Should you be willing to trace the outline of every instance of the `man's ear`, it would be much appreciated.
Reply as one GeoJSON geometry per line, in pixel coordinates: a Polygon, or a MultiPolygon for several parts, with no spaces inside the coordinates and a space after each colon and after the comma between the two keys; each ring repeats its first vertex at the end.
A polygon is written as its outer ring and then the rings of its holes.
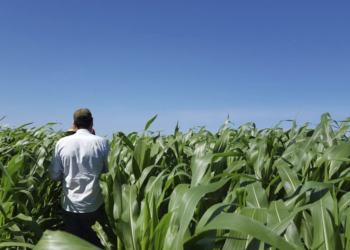
{"type": "Polygon", "coordinates": [[[74,121],[73,122],[73,126],[77,131],[77,127],[74,121]]]}

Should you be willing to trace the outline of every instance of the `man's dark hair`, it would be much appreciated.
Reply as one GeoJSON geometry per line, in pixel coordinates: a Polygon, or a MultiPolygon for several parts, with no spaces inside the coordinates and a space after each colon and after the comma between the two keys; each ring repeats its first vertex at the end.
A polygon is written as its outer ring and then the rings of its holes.
{"type": "Polygon", "coordinates": [[[75,122],[76,127],[79,129],[88,129],[90,126],[93,120],[93,118],[89,119],[85,119],[87,118],[83,116],[79,116],[75,122]]]}

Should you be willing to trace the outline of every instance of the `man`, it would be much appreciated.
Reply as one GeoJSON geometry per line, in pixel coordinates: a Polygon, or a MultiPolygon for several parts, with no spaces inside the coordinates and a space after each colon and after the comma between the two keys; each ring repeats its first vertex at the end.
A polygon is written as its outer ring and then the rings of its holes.
{"type": "Polygon", "coordinates": [[[102,213],[104,200],[99,183],[101,172],[108,172],[107,156],[110,149],[106,139],[98,136],[92,135],[91,132],[93,125],[93,119],[90,110],[86,109],[78,109],[73,116],[74,120],[73,125],[76,130],[76,134],[62,138],[57,142],[50,167],[48,173],[51,180],[62,180],[62,192],[61,196],[62,216],[66,231],[79,237],[83,238],[85,233],[91,243],[97,246],[102,247],[101,243],[96,234],[91,227],[97,221],[102,225],[102,213]]]}

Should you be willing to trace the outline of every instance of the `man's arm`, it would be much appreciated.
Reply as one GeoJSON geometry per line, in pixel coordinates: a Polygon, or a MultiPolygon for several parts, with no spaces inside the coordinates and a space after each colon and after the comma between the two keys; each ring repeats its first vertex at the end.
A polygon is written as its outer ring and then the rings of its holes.
{"type": "Polygon", "coordinates": [[[63,176],[63,167],[61,159],[58,154],[58,150],[57,143],[53,154],[51,163],[49,166],[48,171],[48,175],[51,180],[59,181],[62,180],[63,176]]]}

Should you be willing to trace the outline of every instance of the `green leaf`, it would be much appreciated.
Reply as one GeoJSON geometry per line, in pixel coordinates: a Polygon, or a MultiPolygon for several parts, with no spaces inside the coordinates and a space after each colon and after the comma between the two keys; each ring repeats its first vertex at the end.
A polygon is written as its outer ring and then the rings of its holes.
{"type": "Polygon", "coordinates": [[[203,231],[210,230],[224,229],[236,231],[251,235],[251,236],[271,245],[277,248],[285,250],[301,250],[301,248],[293,244],[286,241],[281,237],[270,229],[262,224],[252,219],[242,215],[238,214],[232,214],[228,213],[226,214],[221,214],[216,217],[202,229],[199,233],[203,231]]]}
{"type": "Polygon", "coordinates": [[[128,249],[137,249],[137,239],[135,234],[137,217],[138,217],[139,213],[139,205],[137,201],[137,190],[136,186],[132,185],[123,185],[122,199],[123,205],[123,213],[121,219],[123,220],[124,224],[123,230],[123,234],[125,241],[125,247],[128,249]]]}
{"type": "Polygon", "coordinates": [[[212,206],[207,210],[201,218],[199,222],[196,227],[195,233],[196,233],[201,230],[204,226],[219,214],[227,207],[232,205],[230,204],[219,203],[212,206]]]}
{"type": "Polygon", "coordinates": [[[203,156],[197,157],[193,157],[191,163],[192,174],[191,183],[191,188],[192,188],[198,185],[201,181],[204,175],[207,170],[210,163],[212,163],[221,157],[239,156],[243,156],[244,154],[237,152],[230,151],[230,152],[219,153],[213,154],[209,153],[203,156]]]}
{"type": "Polygon", "coordinates": [[[154,121],[157,117],[158,115],[159,114],[156,115],[146,123],[146,125],[144,129],[146,131],[149,127],[154,121]]]}
{"type": "Polygon", "coordinates": [[[345,143],[331,147],[326,149],[323,155],[322,160],[321,162],[328,161],[330,161],[329,172],[329,178],[330,178],[334,175],[341,165],[343,163],[340,161],[334,160],[332,159],[346,158],[350,156],[350,142],[345,142],[345,143]]]}
{"type": "Polygon", "coordinates": [[[13,242],[1,242],[0,245],[0,247],[28,247],[26,248],[34,249],[35,245],[29,244],[29,243],[13,242]]]}
{"type": "Polygon", "coordinates": [[[52,231],[46,230],[48,231],[45,231],[43,236],[38,243],[34,248],[34,250],[72,250],[70,249],[79,250],[96,250],[101,249],[78,237],[68,233],[61,231],[52,231]]]}
{"type": "Polygon", "coordinates": [[[347,209],[345,212],[346,216],[345,233],[344,232],[345,238],[345,244],[346,248],[344,249],[349,249],[350,247],[350,209],[347,209]]]}
{"type": "Polygon", "coordinates": [[[161,220],[158,224],[155,230],[152,238],[151,241],[150,249],[155,250],[162,249],[163,247],[167,232],[168,228],[169,228],[172,215],[172,213],[168,213],[164,215],[161,220]]]}
{"type": "Polygon", "coordinates": [[[42,236],[43,232],[43,231],[36,221],[35,220],[34,221],[32,217],[23,215],[24,214],[19,214],[14,217],[8,219],[14,221],[18,223],[22,223],[28,226],[35,234],[37,238],[40,238],[42,236]]]}
{"type": "Polygon", "coordinates": [[[192,188],[198,185],[205,173],[214,155],[215,154],[209,154],[199,157],[194,157],[191,162],[192,175],[191,182],[191,188],[192,188]]]}
{"type": "Polygon", "coordinates": [[[31,193],[26,190],[20,190],[17,192],[23,193],[27,196],[31,203],[34,208],[35,206],[35,204],[34,199],[31,193]]]}
{"type": "Polygon", "coordinates": [[[319,207],[319,205],[317,204],[310,204],[297,208],[292,212],[284,219],[280,222],[276,224],[271,226],[271,229],[278,234],[282,234],[287,228],[294,219],[298,213],[311,208],[315,207],[319,207]]]}
{"type": "Polygon", "coordinates": [[[114,246],[109,242],[108,237],[104,231],[101,225],[96,221],[96,222],[92,227],[92,228],[96,233],[99,238],[101,243],[107,250],[114,249],[114,246]]]}
{"type": "Polygon", "coordinates": [[[303,239],[308,249],[312,249],[311,248],[313,242],[313,238],[312,233],[314,229],[312,219],[308,212],[303,211],[303,219],[301,223],[300,231],[300,235],[303,239]]]}
{"type": "Polygon", "coordinates": [[[248,207],[264,208],[268,208],[268,201],[265,190],[262,187],[261,183],[259,182],[255,182],[246,186],[246,191],[247,189],[248,194],[246,198],[246,202],[248,207]]]}
{"type": "Polygon", "coordinates": [[[267,226],[271,228],[273,226],[281,222],[288,217],[289,213],[289,212],[282,200],[278,200],[276,201],[272,201],[269,207],[267,218],[267,226]]]}
{"type": "MultiPolygon", "coordinates": [[[[287,208],[281,199],[277,201],[273,201],[270,205],[268,213],[268,219],[267,226],[271,228],[276,225],[279,225],[283,220],[287,219],[290,214],[287,208]]],[[[286,231],[283,236],[285,240],[302,247],[298,230],[295,225],[292,221],[291,222],[288,226],[286,231]]]]}
{"type": "Polygon", "coordinates": [[[136,140],[136,144],[133,153],[133,159],[132,164],[133,174],[134,174],[136,179],[139,179],[141,175],[142,170],[143,172],[144,161],[146,157],[146,152],[147,146],[145,140],[141,139],[136,140]]]}
{"type": "Polygon", "coordinates": [[[189,189],[189,185],[187,184],[180,184],[176,186],[171,195],[169,204],[168,209],[169,212],[172,212],[179,208],[180,204],[181,204],[181,200],[186,191],[189,189]]]}
{"type": "Polygon", "coordinates": [[[219,138],[216,142],[213,151],[213,153],[220,153],[224,152],[228,144],[229,139],[231,130],[224,130],[220,137],[219,138]]]}
{"type": "MultiPolygon", "coordinates": [[[[233,239],[227,239],[225,244],[223,250],[236,249],[258,249],[261,244],[260,240],[255,239],[251,236],[246,233],[234,230],[230,230],[229,237],[233,239]]],[[[263,224],[265,224],[267,219],[267,209],[265,208],[250,208],[244,207],[239,213],[239,214],[247,217],[263,224]]]]}
{"type": "Polygon", "coordinates": [[[335,249],[335,232],[334,223],[330,215],[333,209],[333,201],[331,196],[329,192],[324,196],[321,191],[326,189],[318,188],[320,189],[315,189],[315,196],[317,196],[319,200],[314,203],[321,205],[316,207],[311,208],[311,214],[314,227],[313,238],[313,243],[312,248],[319,247],[320,250],[327,249],[325,250],[335,249]]]}
{"type": "Polygon", "coordinates": [[[118,135],[124,142],[129,148],[130,149],[133,151],[134,150],[134,146],[130,140],[126,137],[124,133],[120,132],[118,132],[118,135]]]}
{"type": "Polygon", "coordinates": [[[179,214],[179,230],[175,238],[174,246],[173,244],[174,249],[181,249],[184,242],[183,241],[185,233],[194,213],[196,206],[201,198],[207,193],[215,191],[224,185],[229,179],[203,186],[199,186],[192,188],[188,189],[184,194],[181,201],[178,212],[179,214]]]}
{"type": "Polygon", "coordinates": [[[146,167],[142,172],[140,177],[137,181],[138,188],[140,189],[143,184],[150,173],[154,168],[158,168],[162,169],[164,167],[156,165],[151,165],[153,166],[146,167]]]}
{"type": "Polygon", "coordinates": [[[277,165],[277,166],[279,174],[282,180],[283,185],[286,191],[288,196],[289,196],[293,195],[301,184],[300,180],[299,180],[297,175],[294,170],[283,164],[282,164],[277,165]]]}
{"type": "Polygon", "coordinates": [[[339,210],[339,214],[341,215],[344,210],[349,206],[350,206],[350,193],[347,193],[343,195],[340,200],[338,204],[339,210]]]}
{"type": "MultiPolygon", "coordinates": [[[[8,179],[9,182],[13,185],[15,185],[10,176],[6,170],[1,162],[0,163],[0,169],[5,175],[8,179]]],[[[6,187],[4,186],[6,185],[1,183],[1,187],[6,187]]]]}

